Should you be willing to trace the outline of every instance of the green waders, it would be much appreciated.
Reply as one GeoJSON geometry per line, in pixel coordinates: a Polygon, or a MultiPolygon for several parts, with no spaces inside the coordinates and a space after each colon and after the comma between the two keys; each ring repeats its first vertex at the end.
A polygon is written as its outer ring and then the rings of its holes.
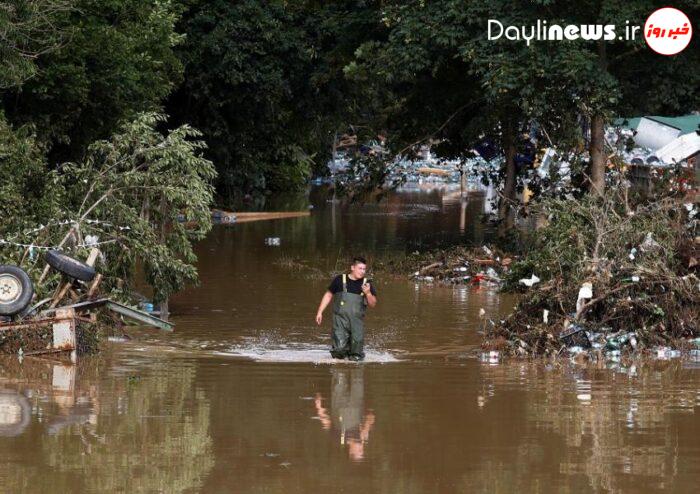
{"type": "MultiPolygon", "coordinates": [[[[363,350],[364,340],[364,325],[363,320],[366,309],[366,299],[364,294],[360,295],[348,292],[346,275],[342,274],[343,290],[334,295],[333,306],[334,310],[333,319],[332,342],[331,355],[335,358],[342,359],[348,357],[354,360],[362,360],[365,355],[363,350]]],[[[363,279],[363,284],[367,281],[363,279]]]]}

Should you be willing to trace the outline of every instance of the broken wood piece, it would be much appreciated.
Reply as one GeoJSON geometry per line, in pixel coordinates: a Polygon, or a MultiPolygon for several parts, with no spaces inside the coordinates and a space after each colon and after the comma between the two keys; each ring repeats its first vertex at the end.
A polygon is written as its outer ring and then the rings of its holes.
{"type": "Polygon", "coordinates": [[[63,284],[56,294],[53,298],[51,303],[49,307],[54,309],[58,304],[66,295],[66,294],[72,285],[72,281],[63,284]]]}
{"type": "MultiPolygon", "coordinates": [[[[238,223],[269,220],[294,218],[301,217],[306,217],[310,216],[310,211],[282,212],[238,212],[240,213],[222,211],[223,215],[220,217],[222,223],[238,223]]],[[[212,217],[216,220],[216,215],[212,217]]]]}
{"type": "Polygon", "coordinates": [[[88,257],[86,261],[86,264],[92,267],[94,267],[95,263],[100,252],[99,249],[93,247],[90,252],[88,257]]]}
{"type": "Polygon", "coordinates": [[[46,317],[18,323],[0,323],[0,332],[7,331],[20,331],[28,333],[36,333],[40,329],[52,328],[51,341],[44,347],[45,342],[40,342],[42,348],[36,348],[36,343],[27,347],[22,348],[25,354],[40,354],[75,350],[76,346],[76,338],[75,333],[77,321],[73,308],[60,308],[55,310],[54,317],[46,317]]]}
{"type": "Polygon", "coordinates": [[[95,278],[92,282],[89,288],[87,293],[87,297],[89,298],[93,297],[102,280],[102,274],[98,273],[95,278]]]}
{"type": "Polygon", "coordinates": [[[475,259],[473,262],[480,265],[485,265],[492,266],[497,264],[497,262],[493,259],[475,259]]]}
{"type": "Polygon", "coordinates": [[[420,274],[422,274],[430,270],[440,266],[444,263],[441,262],[436,262],[424,267],[419,270],[420,274]]]}
{"type": "Polygon", "coordinates": [[[450,172],[447,170],[442,169],[438,168],[426,167],[420,167],[416,170],[420,173],[423,174],[431,175],[429,174],[444,176],[449,176],[450,172]]]}

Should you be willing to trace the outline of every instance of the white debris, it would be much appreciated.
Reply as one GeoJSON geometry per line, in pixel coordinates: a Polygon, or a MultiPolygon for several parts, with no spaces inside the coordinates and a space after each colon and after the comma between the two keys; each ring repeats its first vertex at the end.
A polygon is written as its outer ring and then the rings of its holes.
{"type": "Polygon", "coordinates": [[[85,245],[89,247],[97,245],[99,242],[99,237],[96,235],[86,235],[84,241],[85,245]]]}
{"type": "Polygon", "coordinates": [[[532,286],[540,281],[540,279],[534,274],[532,274],[530,278],[524,278],[519,280],[519,283],[524,285],[528,287],[532,287],[532,286]]]}
{"type": "Polygon", "coordinates": [[[486,272],[486,273],[488,276],[490,278],[495,281],[500,281],[498,274],[493,268],[489,267],[486,272]]]}
{"type": "Polygon", "coordinates": [[[592,288],[592,283],[588,282],[583,283],[579,291],[576,306],[577,310],[577,314],[582,310],[585,300],[592,299],[593,295],[592,288]]]}
{"type": "Polygon", "coordinates": [[[662,360],[666,360],[674,358],[679,358],[681,355],[680,351],[676,350],[666,347],[657,347],[656,350],[656,358],[662,360]]]}
{"type": "Polygon", "coordinates": [[[661,247],[652,237],[652,233],[648,232],[646,235],[644,240],[640,246],[640,250],[643,252],[649,252],[660,248],[661,247]]]}

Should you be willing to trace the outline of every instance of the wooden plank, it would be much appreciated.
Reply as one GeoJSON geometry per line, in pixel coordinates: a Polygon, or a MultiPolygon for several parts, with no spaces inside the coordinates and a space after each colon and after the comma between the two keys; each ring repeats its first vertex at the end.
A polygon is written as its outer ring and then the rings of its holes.
{"type": "Polygon", "coordinates": [[[103,278],[101,273],[98,273],[91,284],[89,288],[87,293],[87,297],[89,298],[93,297],[103,278]]]}
{"type": "Polygon", "coordinates": [[[421,167],[416,170],[420,173],[423,174],[431,175],[429,174],[444,176],[449,176],[450,172],[446,170],[437,168],[427,167],[421,167]]]}
{"type": "Polygon", "coordinates": [[[93,267],[100,252],[99,249],[93,247],[90,252],[87,261],[86,259],[86,264],[92,267],[93,267]]]}
{"type": "Polygon", "coordinates": [[[72,285],[72,281],[64,283],[53,298],[51,303],[49,307],[54,309],[58,304],[65,296],[68,291],[72,285]]]}
{"type": "Polygon", "coordinates": [[[302,212],[261,212],[239,213],[235,213],[235,223],[281,219],[285,219],[303,217],[310,217],[310,211],[304,211],[302,212]]]}

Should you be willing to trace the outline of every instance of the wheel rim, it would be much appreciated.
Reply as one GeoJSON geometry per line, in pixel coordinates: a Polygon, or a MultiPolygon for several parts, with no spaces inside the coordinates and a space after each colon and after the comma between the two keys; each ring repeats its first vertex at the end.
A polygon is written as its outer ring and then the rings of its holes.
{"type": "Polygon", "coordinates": [[[13,275],[5,273],[0,275],[0,304],[10,304],[16,302],[21,296],[23,291],[20,279],[13,275]]]}

